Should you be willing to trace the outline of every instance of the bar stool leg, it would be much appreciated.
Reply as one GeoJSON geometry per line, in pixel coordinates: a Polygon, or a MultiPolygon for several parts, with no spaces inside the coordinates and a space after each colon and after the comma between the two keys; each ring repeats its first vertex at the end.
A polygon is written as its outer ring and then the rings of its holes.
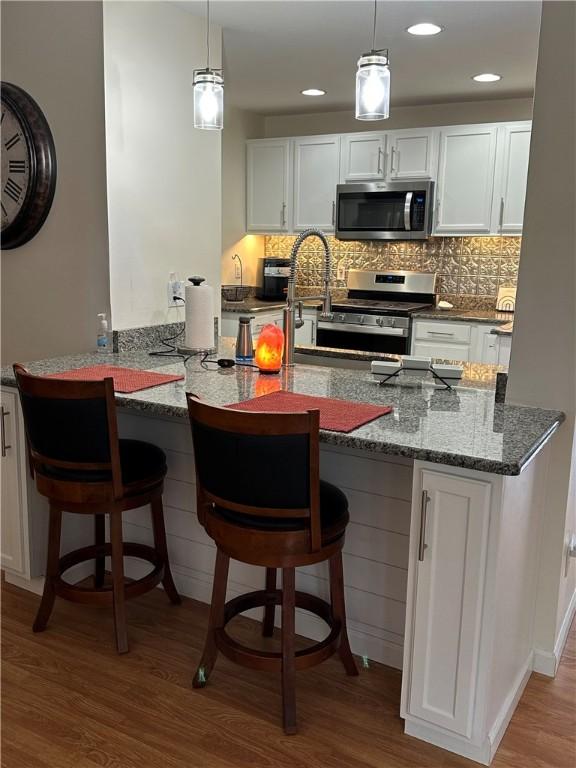
{"type": "Polygon", "coordinates": [[[345,599],[343,573],[342,558],[342,553],[339,551],[330,558],[329,566],[330,570],[330,579],[331,601],[333,618],[340,623],[341,627],[339,654],[347,675],[354,676],[359,674],[355,661],[350,648],[347,631],[345,608],[345,599]]]}
{"type": "MultiPolygon", "coordinates": [[[[273,637],[275,616],[275,600],[269,598],[265,603],[262,627],[262,635],[265,637],[273,637]]],[[[277,572],[275,568],[266,568],[266,582],[265,586],[266,592],[272,592],[276,590],[277,580],[277,572]]]]}
{"type": "Polygon", "coordinates": [[[158,551],[164,562],[164,572],[162,584],[169,599],[173,604],[180,604],[181,600],[174,583],[169,563],[166,535],[162,500],[161,495],[151,501],[151,508],[153,528],[153,533],[155,549],[158,551]]]}
{"type": "Polygon", "coordinates": [[[281,636],[282,658],[282,688],[283,710],[283,723],[285,734],[290,735],[297,733],[296,716],[295,675],[295,568],[282,568],[282,619],[281,636]]]}
{"type": "Polygon", "coordinates": [[[125,588],[124,579],[123,554],[122,515],[120,511],[115,511],[110,514],[110,530],[111,560],[113,587],[113,608],[117,649],[118,653],[125,653],[129,650],[127,634],[125,602],[125,588]]]}
{"type": "Polygon", "coordinates": [[[62,511],[50,503],[49,516],[49,525],[46,572],[43,593],[41,601],[33,626],[33,632],[41,632],[45,630],[52,611],[56,595],[55,590],[55,581],[59,575],[59,566],[61,535],[62,511]]]}
{"type": "MultiPolygon", "coordinates": [[[[105,543],[105,514],[94,514],[94,537],[96,546],[103,546],[105,543]]],[[[104,584],[105,568],[105,555],[95,557],[94,584],[96,589],[102,588],[104,584]]]]}
{"type": "Polygon", "coordinates": [[[208,629],[203,654],[195,675],[193,679],[193,688],[201,688],[205,686],[214,666],[218,653],[215,637],[217,630],[224,627],[225,604],[229,565],[229,556],[217,548],[211,605],[208,629]]]}

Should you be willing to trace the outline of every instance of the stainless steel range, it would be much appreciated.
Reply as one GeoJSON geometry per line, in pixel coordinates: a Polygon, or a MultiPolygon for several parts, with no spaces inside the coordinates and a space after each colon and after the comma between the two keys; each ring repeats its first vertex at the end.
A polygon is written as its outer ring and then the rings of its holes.
{"type": "Polygon", "coordinates": [[[332,303],[332,317],[319,317],[316,342],[318,346],[409,355],[413,314],[434,306],[436,274],[432,273],[420,273],[404,271],[368,271],[351,269],[347,280],[348,298],[332,303]]]}

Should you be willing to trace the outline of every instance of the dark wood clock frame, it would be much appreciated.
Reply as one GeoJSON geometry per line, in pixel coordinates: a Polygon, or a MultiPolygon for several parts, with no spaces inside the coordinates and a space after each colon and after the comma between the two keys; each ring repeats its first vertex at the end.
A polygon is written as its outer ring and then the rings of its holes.
{"type": "Polygon", "coordinates": [[[30,180],[24,202],[17,216],[1,233],[1,249],[6,250],[19,247],[34,237],[42,226],[50,210],[55,192],[57,173],[56,153],[52,133],[43,112],[33,98],[20,87],[3,81],[1,85],[1,100],[14,112],[22,126],[26,141],[30,164],[30,180]]]}

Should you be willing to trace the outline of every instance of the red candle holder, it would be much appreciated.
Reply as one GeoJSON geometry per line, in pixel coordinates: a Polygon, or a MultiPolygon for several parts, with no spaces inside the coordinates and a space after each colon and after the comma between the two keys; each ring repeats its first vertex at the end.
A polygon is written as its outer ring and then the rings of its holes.
{"type": "Polygon", "coordinates": [[[284,341],[284,335],[282,329],[273,324],[268,324],[263,327],[256,344],[255,356],[254,361],[260,373],[267,374],[275,374],[279,373],[282,365],[284,341]]]}

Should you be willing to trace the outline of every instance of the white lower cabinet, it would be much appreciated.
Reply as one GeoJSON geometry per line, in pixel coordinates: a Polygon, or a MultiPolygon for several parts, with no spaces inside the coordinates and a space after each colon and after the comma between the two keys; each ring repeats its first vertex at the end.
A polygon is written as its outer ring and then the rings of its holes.
{"type": "Polygon", "coordinates": [[[510,361],[512,337],[499,335],[497,337],[497,364],[499,365],[508,366],[510,361]]]}
{"type": "Polygon", "coordinates": [[[504,347],[501,355],[499,341],[500,337],[491,332],[496,326],[483,323],[468,323],[455,320],[414,320],[412,335],[411,354],[422,356],[468,362],[476,362],[497,365],[507,365],[509,358],[509,344],[506,352],[504,347]]]}
{"type": "Polygon", "coordinates": [[[412,523],[418,526],[418,546],[412,607],[411,666],[407,711],[412,715],[466,737],[471,737],[482,613],[484,573],[486,560],[491,484],[424,470],[421,474],[421,500],[412,523]]]}
{"type": "Polygon", "coordinates": [[[22,471],[26,467],[22,465],[25,455],[21,443],[24,438],[20,433],[18,394],[14,391],[2,389],[1,394],[1,560],[2,568],[23,574],[26,568],[25,545],[25,532],[26,498],[25,475],[22,471]]]}

